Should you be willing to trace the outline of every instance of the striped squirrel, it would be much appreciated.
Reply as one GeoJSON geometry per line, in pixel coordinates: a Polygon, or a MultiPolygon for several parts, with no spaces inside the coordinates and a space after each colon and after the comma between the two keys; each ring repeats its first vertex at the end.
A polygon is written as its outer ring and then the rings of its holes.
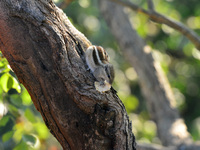
{"type": "Polygon", "coordinates": [[[109,63],[109,59],[110,59],[107,53],[103,47],[99,46],[98,46],[93,45],[88,47],[85,53],[85,56],[86,62],[89,68],[93,74],[97,81],[97,82],[94,83],[96,90],[98,90],[100,92],[105,92],[109,90],[110,90],[112,84],[114,79],[114,70],[113,65],[109,63]]]}

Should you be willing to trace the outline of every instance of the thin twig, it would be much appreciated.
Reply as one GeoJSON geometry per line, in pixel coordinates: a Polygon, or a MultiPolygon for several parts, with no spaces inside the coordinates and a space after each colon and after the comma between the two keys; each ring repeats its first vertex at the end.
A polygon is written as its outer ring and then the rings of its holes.
{"type": "Polygon", "coordinates": [[[178,31],[187,37],[195,46],[199,51],[200,49],[200,37],[192,30],[187,27],[182,23],[174,20],[156,12],[157,11],[149,11],[139,7],[131,2],[127,1],[117,0],[109,0],[115,2],[119,4],[127,7],[139,13],[145,14],[146,15],[153,21],[158,23],[165,24],[174,29],[178,31]]]}
{"type": "Polygon", "coordinates": [[[150,11],[154,11],[154,5],[153,0],[147,0],[148,8],[150,11]]]}
{"type": "Polygon", "coordinates": [[[137,144],[137,148],[140,150],[177,150],[177,147],[176,146],[166,147],[152,143],[151,144],[138,142],[137,144]]]}
{"type": "Polygon", "coordinates": [[[74,0],[64,0],[56,6],[60,7],[58,8],[64,9],[74,0]]]}

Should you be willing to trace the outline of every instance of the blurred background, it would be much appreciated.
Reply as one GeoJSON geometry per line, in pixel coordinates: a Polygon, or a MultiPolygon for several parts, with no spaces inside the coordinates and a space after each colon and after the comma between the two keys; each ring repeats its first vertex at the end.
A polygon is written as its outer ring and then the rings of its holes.
{"type": "MultiPolygon", "coordinates": [[[[174,93],[176,101],[176,106],[185,122],[194,140],[200,140],[200,57],[200,53],[189,40],[173,29],[165,25],[162,25],[151,22],[145,15],[138,14],[126,8],[124,9],[128,15],[133,26],[148,45],[152,47],[154,58],[159,61],[169,81],[174,93]]],[[[111,58],[111,62],[115,68],[116,77],[113,86],[118,91],[118,95],[123,102],[125,106],[133,126],[133,132],[136,137],[137,141],[143,141],[147,143],[160,143],[156,131],[156,124],[151,120],[147,110],[146,105],[139,86],[136,72],[124,58],[122,53],[102,17],[98,9],[98,4],[97,0],[68,0],[69,4],[60,0],[53,0],[57,5],[62,8],[67,15],[74,26],[81,32],[95,45],[101,45],[107,50],[111,58]]],[[[0,150],[33,150],[60,150],[61,148],[59,144],[46,127],[39,113],[35,108],[28,93],[22,85],[18,81],[15,75],[12,71],[4,57],[0,54],[0,150]]],[[[154,0],[155,8],[158,12],[183,23],[196,32],[200,34],[200,4],[199,0],[181,0],[154,0]]],[[[146,0],[130,0],[134,3],[144,8],[147,8],[146,0]]]]}

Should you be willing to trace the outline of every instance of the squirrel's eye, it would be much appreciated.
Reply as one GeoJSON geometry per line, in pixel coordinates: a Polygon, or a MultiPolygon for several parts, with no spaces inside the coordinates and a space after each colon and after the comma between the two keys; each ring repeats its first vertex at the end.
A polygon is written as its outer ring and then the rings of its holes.
{"type": "Polygon", "coordinates": [[[108,73],[108,77],[110,80],[110,75],[108,73]]]}

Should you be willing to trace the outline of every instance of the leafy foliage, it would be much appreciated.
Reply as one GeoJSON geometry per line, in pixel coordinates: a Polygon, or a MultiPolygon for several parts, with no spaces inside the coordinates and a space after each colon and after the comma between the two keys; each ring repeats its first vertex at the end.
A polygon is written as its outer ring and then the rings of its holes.
{"type": "Polygon", "coordinates": [[[7,62],[5,58],[1,54],[0,61],[0,149],[3,150],[11,150],[9,149],[17,150],[44,149],[54,147],[59,149],[60,147],[56,140],[52,137],[47,128],[44,124],[40,114],[36,110],[27,91],[25,89],[18,81],[15,75],[12,71],[7,62]],[[52,140],[54,142],[48,142],[52,140]]]}

